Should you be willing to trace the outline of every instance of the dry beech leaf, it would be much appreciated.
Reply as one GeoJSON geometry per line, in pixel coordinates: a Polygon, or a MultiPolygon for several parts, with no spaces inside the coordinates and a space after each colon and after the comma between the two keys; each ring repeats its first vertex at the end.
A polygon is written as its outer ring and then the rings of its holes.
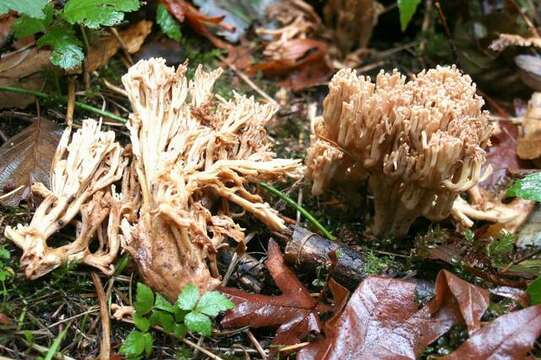
{"type": "Polygon", "coordinates": [[[471,326],[479,323],[480,316],[488,304],[488,295],[485,290],[480,289],[460,279],[444,270],[438,276],[436,283],[436,296],[430,303],[420,309],[416,300],[416,283],[404,280],[380,277],[370,277],[363,281],[354,293],[342,312],[332,318],[324,324],[325,337],[314,342],[300,351],[297,356],[298,360],[363,359],[416,359],[428,345],[446,332],[457,322],[466,322],[471,326]]]}
{"type": "MultiPolygon", "coordinates": [[[[45,80],[40,71],[50,65],[50,50],[39,50],[34,47],[31,48],[25,48],[4,54],[0,58],[0,86],[10,86],[19,87],[32,90],[39,90],[43,85],[45,80]]],[[[30,104],[34,101],[34,97],[29,95],[10,93],[2,93],[0,100],[0,109],[5,108],[23,108],[30,104]]]]}
{"type": "MultiPolygon", "coordinates": [[[[112,35],[110,33],[109,35],[99,38],[96,43],[90,46],[85,63],[86,65],[86,71],[92,72],[105,65],[118,51],[120,47],[119,41],[112,35]]],[[[118,32],[120,37],[124,43],[127,51],[131,54],[137,52],[141,47],[146,38],[150,34],[153,24],[151,21],[143,20],[132,25],[125,29],[118,32]]]]}
{"type": "Polygon", "coordinates": [[[8,196],[0,201],[0,203],[6,206],[16,206],[21,201],[28,198],[31,194],[30,186],[35,182],[40,182],[49,187],[49,173],[52,160],[54,156],[61,132],[54,122],[41,118],[37,118],[32,124],[10,139],[0,148],[0,196],[8,193],[22,186],[20,190],[14,191],[12,195],[8,196]]]}
{"type": "MultiPolygon", "coordinates": [[[[221,323],[224,328],[237,328],[245,326],[250,326],[254,328],[267,327],[278,327],[275,339],[273,340],[273,344],[289,345],[297,343],[310,332],[320,333],[320,322],[318,314],[329,311],[331,307],[319,303],[313,299],[309,292],[290,269],[286,266],[278,245],[270,239],[268,247],[268,258],[265,264],[282,294],[278,296],[271,296],[247,293],[236,288],[220,288],[222,292],[228,295],[236,305],[234,309],[226,313],[221,323]]],[[[336,294],[343,294],[348,292],[338,284],[334,284],[336,294]]]]}
{"type": "Polygon", "coordinates": [[[504,359],[521,359],[525,358],[534,345],[535,341],[541,334],[541,305],[535,305],[522,310],[506,314],[493,321],[476,332],[454,352],[447,356],[440,358],[442,360],[465,360],[504,359]]]}

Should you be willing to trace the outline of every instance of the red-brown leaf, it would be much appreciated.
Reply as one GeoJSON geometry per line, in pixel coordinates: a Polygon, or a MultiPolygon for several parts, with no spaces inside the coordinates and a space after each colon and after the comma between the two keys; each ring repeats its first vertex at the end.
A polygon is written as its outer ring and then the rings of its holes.
{"type": "Polygon", "coordinates": [[[455,351],[447,356],[440,358],[442,360],[459,360],[512,359],[521,359],[525,358],[534,345],[535,341],[541,334],[541,305],[535,305],[522,310],[503,315],[477,331],[464,343],[455,351]]]}
{"type": "MultiPolygon", "coordinates": [[[[284,260],[277,244],[273,240],[269,241],[267,267],[277,286],[283,293],[278,296],[270,296],[255,294],[250,294],[234,288],[222,288],[221,291],[229,296],[236,306],[233,310],[227,312],[221,323],[224,328],[234,328],[249,326],[256,328],[263,327],[278,327],[277,333],[274,343],[285,345],[295,344],[306,335],[311,332],[320,332],[320,322],[318,314],[322,312],[328,312],[330,308],[315,301],[309,292],[290,269],[285,265],[284,260]]],[[[341,290],[334,289],[339,293],[341,290]]]]}
{"type": "Polygon", "coordinates": [[[324,326],[325,337],[302,349],[297,356],[297,360],[388,359],[416,359],[428,345],[446,332],[456,323],[466,318],[470,324],[477,324],[486,306],[487,294],[481,290],[449,273],[443,271],[438,277],[436,287],[436,297],[428,304],[419,310],[416,300],[415,283],[403,280],[379,277],[370,277],[363,281],[354,293],[341,314],[330,319],[324,326]],[[467,300],[466,295],[472,297],[467,300]]]}

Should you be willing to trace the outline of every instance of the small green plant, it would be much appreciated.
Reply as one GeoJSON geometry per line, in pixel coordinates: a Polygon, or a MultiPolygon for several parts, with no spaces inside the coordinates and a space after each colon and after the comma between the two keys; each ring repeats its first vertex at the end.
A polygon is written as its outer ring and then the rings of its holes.
{"type": "Polygon", "coordinates": [[[11,256],[10,252],[3,246],[0,246],[0,282],[2,285],[2,291],[4,299],[7,295],[7,290],[5,285],[7,281],[13,277],[14,273],[12,269],[8,266],[7,262],[10,260],[11,256]]]}
{"type": "Polygon", "coordinates": [[[159,4],[157,8],[156,17],[156,22],[160,27],[163,33],[173,40],[177,41],[181,41],[181,32],[179,23],[174,19],[163,4],[159,4]]]}
{"type": "Polygon", "coordinates": [[[507,191],[507,196],[512,197],[517,197],[529,200],[533,200],[541,203],[541,172],[538,172],[528,175],[521,179],[516,181],[507,191]]]}
{"type": "Polygon", "coordinates": [[[43,47],[47,46],[51,48],[51,63],[65,69],[71,69],[81,65],[84,59],[83,43],[78,36],[76,30],[80,28],[81,35],[85,38],[85,28],[94,30],[104,26],[113,26],[122,22],[125,13],[137,10],[140,5],[139,0],[68,0],[62,9],[55,8],[53,3],[46,0],[8,0],[0,4],[0,15],[11,10],[17,11],[21,15],[16,21],[12,29],[15,37],[20,38],[32,35],[43,34],[37,40],[37,47],[43,47]]]}
{"type": "Polygon", "coordinates": [[[120,349],[120,353],[130,359],[139,359],[144,355],[148,357],[152,352],[153,338],[150,332],[151,327],[158,326],[162,328],[164,332],[179,338],[184,337],[187,331],[198,333],[205,336],[210,336],[212,331],[212,321],[220,312],[232,309],[235,305],[221,293],[217,291],[206,292],[201,296],[197,287],[193,284],[186,285],[181,291],[174,306],[161,295],[152,291],[148,286],[138,282],[136,293],[135,310],[133,321],[136,327],[125,340],[120,349]]]}
{"type": "Polygon", "coordinates": [[[501,267],[505,265],[509,260],[509,258],[514,248],[514,244],[516,239],[515,235],[505,231],[502,231],[499,236],[488,244],[486,248],[486,254],[490,259],[493,266],[497,267],[501,267]]]}
{"type": "Polygon", "coordinates": [[[418,5],[420,4],[421,0],[397,0],[397,5],[400,13],[400,17],[401,31],[405,31],[417,9],[418,5]]]}

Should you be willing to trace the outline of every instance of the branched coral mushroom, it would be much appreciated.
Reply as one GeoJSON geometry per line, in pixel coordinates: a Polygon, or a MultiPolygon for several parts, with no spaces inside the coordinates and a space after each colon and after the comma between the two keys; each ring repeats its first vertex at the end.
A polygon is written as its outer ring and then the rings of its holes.
{"type": "Polygon", "coordinates": [[[317,119],[313,127],[312,143],[306,159],[308,175],[313,179],[312,193],[319,194],[334,180],[343,180],[353,182],[368,178],[368,182],[375,199],[375,217],[374,232],[378,234],[391,233],[399,237],[405,235],[413,221],[421,215],[435,221],[447,217],[458,194],[474,186],[481,178],[481,168],[485,160],[485,153],[482,149],[489,141],[491,130],[486,115],[481,109],[484,101],[475,94],[476,89],[469,77],[460,73],[455,67],[438,67],[420,73],[407,83],[405,77],[396,72],[390,74],[380,73],[373,84],[369,78],[359,77],[351,70],[346,69],[338,72],[329,85],[330,91],[324,102],[323,116],[317,119]]]}
{"type": "Polygon", "coordinates": [[[121,178],[126,162],[122,155],[123,150],[115,140],[115,134],[111,131],[102,131],[99,123],[93,120],[84,120],[81,129],[74,133],[70,142],[71,127],[65,131],[57,148],[51,169],[51,190],[47,189],[43,184],[37,183],[32,186],[33,191],[40,193],[44,199],[37,209],[29,225],[24,226],[20,224],[15,228],[6,227],[5,235],[23,250],[21,265],[29,279],[35,279],[70,261],[79,261],[98,268],[107,273],[112,273],[112,263],[120,248],[120,239],[106,235],[114,233],[115,217],[119,222],[120,216],[113,216],[110,209],[118,207],[118,197],[112,184],[121,178]],[[47,243],[50,236],[75,219],[80,212],[81,220],[76,240],[63,246],[53,247],[47,243]],[[89,249],[90,241],[95,238],[99,240],[98,250],[93,251],[89,249]]]}
{"type": "Polygon", "coordinates": [[[256,194],[249,191],[247,184],[289,176],[296,177],[300,175],[300,163],[295,160],[274,159],[264,126],[271,118],[275,110],[272,106],[257,103],[254,99],[234,94],[233,99],[226,101],[212,94],[213,83],[220,76],[221,70],[206,72],[198,68],[191,82],[185,77],[186,67],[181,65],[176,71],[161,59],[137,62],[122,79],[133,109],[128,125],[133,148],[135,172],[142,194],[139,218],[133,221],[126,219],[122,221],[123,244],[134,258],[146,282],[157,290],[174,300],[185,283],[192,282],[204,290],[218,285],[215,255],[218,248],[228,237],[240,242],[244,240],[243,230],[233,219],[240,215],[239,209],[252,215],[274,230],[285,230],[285,224],[275,211],[256,194]]]}

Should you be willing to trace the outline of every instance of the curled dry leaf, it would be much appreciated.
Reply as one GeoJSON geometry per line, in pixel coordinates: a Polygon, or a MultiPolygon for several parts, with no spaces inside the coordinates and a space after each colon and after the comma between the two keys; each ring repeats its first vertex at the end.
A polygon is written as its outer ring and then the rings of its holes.
{"type": "MultiPolygon", "coordinates": [[[[99,123],[91,119],[83,121],[82,127],[71,136],[71,128],[67,128],[61,138],[54,156],[51,167],[50,189],[41,183],[34,183],[31,189],[44,198],[35,212],[29,225],[18,224],[16,228],[6,227],[4,235],[24,251],[20,261],[21,265],[29,279],[35,279],[70,261],[80,261],[98,268],[108,274],[112,273],[112,263],[120,247],[119,237],[105,236],[105,219],[118,199],[112,184],[121,178],[126,162],[122,156],[123,150],[115,140],[115,133],[102,131],[99,123]],[[76,239],[68,244],[56,247],[52,246],[48,240],[53,234],[72,221],[80,212],[82,219],[76,239]],[[97,251],[90,251],[90,242],[94,237],[100,241],[97,251]]],[[[111,215],[107,230],[108,236],[117,232],[120,217],[111,215]]]]}
{"type": "Polygon", "coordinates": [[[501,316],[471,335],[469,339],[465,342],[455,351],[447,356],[439,358],[441,360],[464,360],[507,359],[524,359],[533,347],[537,338],[541,335],[541,305],[537,305],[501,316]]]}
{"type": "MultiPolygon", "coordinates": [[[[111,34],[106,34],[108,35],[99,38],[89,47],[87,56],[85,61],[86,71],[88,72],[92,72],[108,63],[111,58],[117,53],[120,47],[120,44],[117,38],[111,34]]],[[[120,38],[126,47],[126,51],[131,54],[137,52],[141,47],[146,38],[150,34],[153,24],[151,21],[143,20],[132,25],[125,29],[118,32],[120,38]]]]}
{"type": "Polygon", "coordinates": [[[49,173],[54,155],[61,133],[58,127],[52,122],[43,118],[36,118],[32,124],[7,141],[0,149],[0,203],[5,206],[17,206],[22,200],[26,200],[32,195],[31,190],[32,183],[38,182],[43,183],[47,188],[49,185],[49,173]]]}
{"type": "MultiPolygon", "coordinates": [[[[45,80],[41,71],[45,68],[50,66],[50,50],[39,50],[34,47],[30,47],[3,54],[0,58],[0,86],[9,86],[20,87],[31,90],[39,90],[43,85],[45,80]]],[[[0,109],[14,107],[21,108],[25,107],[34,101],[34,97],[29,95],[10,93],[2,93],[0,100],[0,109]]]]}
{"type": "Polygon", "coordinates": [[[416,359],[428,345],[449,330],[455,323],[466,322],[471,329],[477,327],[481,316],[488,306],[488,292],[466,282],[443,270],[436,279],[436,294],[433,300],[420,309],[416,300],[416,284],[403,280],[379,277],[370,277],[363,281],[351,297],[341,313],[334,316],[324,324],[325,337],[316,341],[299,351],[297,360],[364,359],[396,360],[401,359],[416,359]]]}
{"type": "MultiPolygon", "coordinates": [[[[223,288],[219,290],[228,295],[235,304],[235,308],[227,312],[221,323],[224,328],[236,328],[247,326],[256,328],[263,327],[274,327],[278,329],[272,344],[289,345],[296,344],[311,332],[319,333],[321,328],[319,314],[331,310],[328,306],[318,303],[290,269],[285,265],[283,257],[278,246],[274,241],[270,240],[268,247],[268,258],[265,264],[277,286],[283,294],[276,296],[271,296],[247,293],[236,288],[223,288]]],[[[347,290],[334,282],[333,289],[339,298],[347,297],[347,290]]]]}
{"type": "Polygon", "coordinates": [[[301,168],[298,160],[275,159],[264,127],[274,114],[274,107],[237,94],[229,101],[214,97],[212,89],[214,83],[221,73],[221,69],[206,73],[199,66],[192,80],[188,81],[185,74],[187,68],[184,64],[176,70],[166,66],[163,58],[138,61],[122,79],[133,109],[128,125],[133,150],[137,181],[142,195],[138,218],[126,218],[122,221],[123,247],[133,256],[146,283],[172,300],[176,299],[181,288],[191,281],[203,290],[214,288],[219,284],[216,260],[216,252],[226,239],[230,238],[242,243],[245,236],[243,229],[232,219],[239,207],[276,231],[286,230],[285,223],[275,210],[259,196],[249,191],[246,185],[264,181],[300,176],[301,168]]]}

